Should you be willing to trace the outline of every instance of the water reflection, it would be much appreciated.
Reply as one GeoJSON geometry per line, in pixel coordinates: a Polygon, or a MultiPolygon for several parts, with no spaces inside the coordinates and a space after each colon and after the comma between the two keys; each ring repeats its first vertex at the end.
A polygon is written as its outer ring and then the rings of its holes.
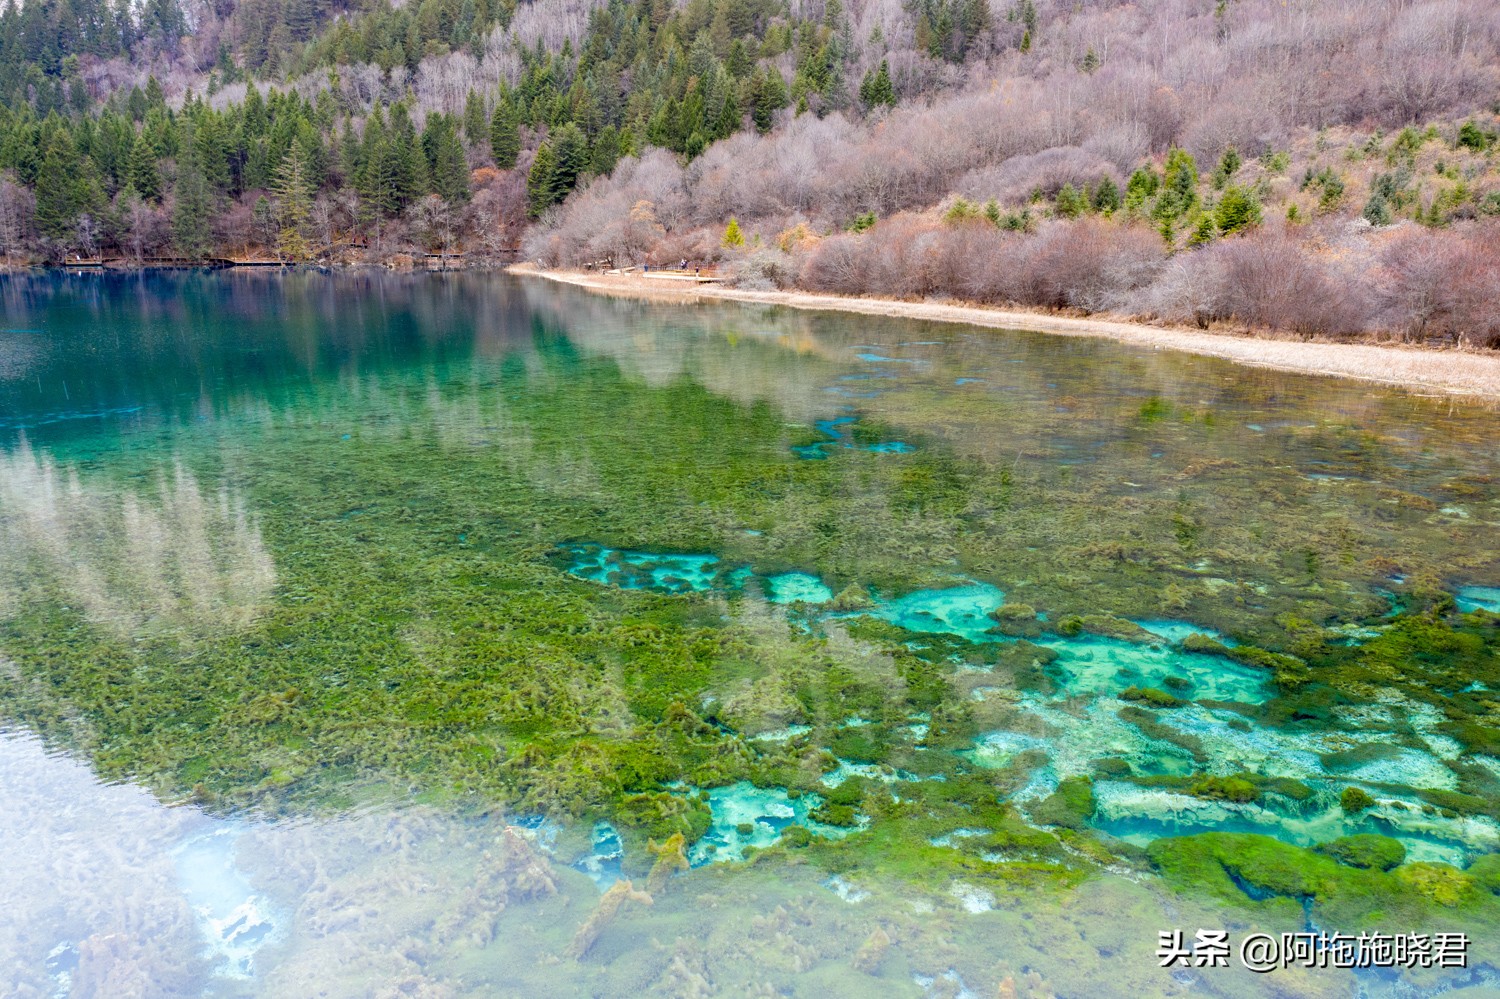
{"type": "Polygon", "coordinates": [[[0,456],[0,619],[17,613],[41,591],[77,607],[90,622],[118,634],[132,634],[146,627],[245,627],[264,606],[276,582],[275,568],[254,518],[247,513],[242,497],[226,486],[209,495],[180,465],[162,471],[153,487],[112,491],[80,478],[77,467],[61,467],[47,454],[34,452],[24,440],[19,448],[0,456]]]}

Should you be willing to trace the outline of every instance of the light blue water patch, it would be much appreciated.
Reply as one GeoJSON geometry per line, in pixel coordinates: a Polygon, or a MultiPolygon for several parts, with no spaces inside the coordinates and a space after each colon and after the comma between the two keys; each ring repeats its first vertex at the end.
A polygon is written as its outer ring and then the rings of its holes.
{"type": "Polygon", "coordinates": [[[996,636],[989,633],[995,622],[989,615],[1004,603],[1004,593],[995,586],[983,582],[963,586],[915,591],[898,598],[876,598],[874,608],[847,616],[865,614],[885,620],[911,631],[955,635],[976,643],[996,640],[996,636]]]}
{"type": "Polygon", "coordinates": [[[694,844],[688,854],[690,864],[695,867],[711,863],[743,860],[747,848],[766,848],[776,843],[785,829],[794,824],[800,825],[817,835],[837,839],[857,830],[825,825],[811,820],[808,814],[823,801],[816,795],[804,795],[794,800],[781,788],[759,788],[745,780],[733,785],[707,791],[712,819],[710,827],[703,837],[694,844]]]}
{"type": "Polygon", "coordinates": [[[614,827],[606,822],[598,822],[592,831],[592,851],[571,866],[588,875],[603,892],[622,878],[623,845],[614,827]]]}
{"type": "Polygon", "coordinates": [[[857,422],[857,416],[843,416],[831,419],[815,421],[814,426],[820,431],[832,437],[839,437],[842,433],[839,428],[857,422]]]}
{"type": "Polygon", "coordinates": [[[1155,687],[1185,699],[1203,699],[1257,703],[1269,696],[1266,671],[1235,663],[1221,657],[1186,652],[1160,645],[1145,645],[1102,636],[1081,635],[1075,638],[1040,643],[1058,652],[1060,657],[1046,668],[1067,695],[1117,695],[1129,687],[1155,687]],[[1168,677],[1185,682],[1168,683],[1168,677]]]}
{"type": "Polygon", "coordinates": [[[1133,623],[1153,634],[1166,639],[1171,642],[1180,643],[1192,634],[1200,634],[1227,645],[1235,644],[1218,631],[1188,621],[1176,619],[1133,619],[1133,623]]]}
{"type": "Polygon", "coordinates": [[[1483,610],[1500,613],[1500,587],[1476,586],[1463,586],[1457,591],[1456,598],[1457,605],[1462,611],[1471,612],[1478,610],[1483,610]]]}
{"type": "Polygon", "coordinates": [[[798,602],[811,603],[824,603],[834,598],[830,588],[815,576],[800,572],[788,572],[766,578],[766,596],[772,603],[789,604],[798,602]]]}
{"type": "Polygon", "coordinates": [[[872,353],[860,353],[856,355],[859,360],[872,363],[902,363],[919,364],[923,362],[919,359],[894,358],[872,353]]]}
{"type": "Polygon", "coordinates": [[[568,572],[583,579],[626,589],[652,589],[671,593],[704,592],[717,588],[739,589],[750,575],[747,567],[725,567],[716,556],[709,554],[678,554],[614,549],[598,545],[586,544],[563,547],[572,559],[565,567],[568,572]]]}
{"type": "MultiPolygon", "coordinates": [[[[844,416],[836,418],[816,421],[814,425],[816,429],[827,436],[828,440],[809,444],[792,446],[791,450],[801,458],[807,460],[827,460],[830,448],[855,449],[855,443],[846,428],[858,421],[858,416],[844,416]]],[[[892,441],[863,446],[863,450],[878,453],[905,453],[914,451],[915,447],[903,441],[892,441]]]]}
{"type": "Polygon", "coordinates": [[[175,852],[175,866],[184,894],[198,917],[208,953],[219,974],[237,978],[251,977],[255,952],[275,933],[276,926],[262,901],[236,866],[233,850],[240,831],[225,827],[186,840],[175,852]]]}
{"type": "Polygon", "coordinates": [[[958,377],[954,382],[955,386],[961,386],[969,384],[982,383],[986,382],[986,379],[978,377],[958,377]]]}

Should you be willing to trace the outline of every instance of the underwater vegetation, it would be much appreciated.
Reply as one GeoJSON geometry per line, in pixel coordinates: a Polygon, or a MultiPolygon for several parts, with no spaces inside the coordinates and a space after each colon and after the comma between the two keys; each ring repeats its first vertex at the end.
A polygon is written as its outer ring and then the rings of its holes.
{"type": "MultiPolygon", "coordinates": [[[[1,396],[28,427],[8,443],[0,478],[0,715],[66,749],[105,779],[126,781],[225,821],[342,821],[375,802],[401,801],[415,859],[405,877],[450,885],[459,875],[430,873],[467,821],[489,855],[464,917],[422,911],[443,929],[431,957],[462,982],[469,951],[510,945],[498,929],[506,919],[536,919],[529,939],[568,980],[612,961],[664,994],[689,994],[710,974],[703,947],[742,983],[804,986],[857,972],[864,993],[1112,994],[1095,944],[1118,909],[1164,918],[1156,891],[1208,918],[1431,931],[1452,926],[1500,940],[1494,856],[1500,855],[1500,418],[1394,393],[1230,367],[1113,344],[946,332],[919,341],[909,324],[767,310],[675,309],[536,291],[500,279],[393,280],[386,324],[320,339],[352,291],[331,278],[270,287],[228,276],[185,287],[190,315],[213,317],[213,295],[238,317],[231,334],[204,323],[191,344],[153,342],[103,287],[125,342],[151,343],[103,385],[62,346],[1,396]],[[34,427],[26,416],[55,408],[64,375],[74,393],[131,413],[34,427]],[[882,364],[881,392],[830,418],[827,387],[882,364]],[[979,961],[996,926],[1014,932],[1014,956],[979,961]],[[693,907],[722,889],[722,914],[693,929],[693,907]],[[732,926],[756,921],[753,946],[734,943],[732,926]]],[[[320,978],[340,917],[386,946],[417,910],[378,879],[378,865],[286,874],[281,894],[321,893],[279,947],[293,991],[320,978]],[[345,912],[367,884],[393,915],[389,926],[345,912]]],[[[1099,943],[1150,962],[1155,925],[1137,939],[1099,943]]],[[[49,285],[32,295],[36,311],[77,300],[49,285]]],[[[234,847],[241,858],[272,836],[245,832],[234,847]]],[[[527,966],[515,987],[540,987],[546,969],[527,966]]],[[[337,977],[357,980],[358,959],[344,954],[337,977]]],[[[1252,978],[1224,994],[1268,995],[1252,978]]]]}

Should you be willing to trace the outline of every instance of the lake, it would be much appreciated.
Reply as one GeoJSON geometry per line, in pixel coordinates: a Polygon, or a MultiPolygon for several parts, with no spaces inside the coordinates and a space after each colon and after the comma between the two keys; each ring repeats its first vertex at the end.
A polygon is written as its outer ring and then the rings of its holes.
{"type": "Polygon", "coordinates": [[[0,276],[0,842],[0,993],[30,996],[908,995],[913,996],[1492,995],[1500,976],[1500,413],[1481,404],[1081,338],[768,307],[651,304],[501,275],[226,271],[0,276]],[[1388,969],[1161,965],[1159,932],[1468,935],[1466,968],[1388,969]]]}

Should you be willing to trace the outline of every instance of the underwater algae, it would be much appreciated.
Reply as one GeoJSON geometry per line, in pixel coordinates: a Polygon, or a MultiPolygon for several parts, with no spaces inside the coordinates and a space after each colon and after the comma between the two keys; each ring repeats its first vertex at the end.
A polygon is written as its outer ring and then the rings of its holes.
{"type": "MultiPolygon", "coordinates": [[[[1495,963],[1500,812],[1500,620],[1483,602],[1500,573],[1490,536],[1500,513],[1487,442],[1500,435],[1495,417],[1374,390],[1096,344],[940,332],[923,344],[907,324],[747,309],[642,307],[493,278],[177,277],[191,351],[164,341],[104,282],[99,306],[141,356],[92,382],[61,333],[35,384],[62,382],[104,416],[41,424],[54,397],[6,383],[8,482],[48,484],[0,491],[0,704],[8,721],[181,808],[245,826],[234,841],[247,879],[283,905],[285,932],[257,950],[240,992],[360,994],[367,974],[454,994],[569,992],[687,994],[766,987],[798,994],[1171,994],[1182,985],[1154,961],[1155,934],[1191,914],[1206,926],[1469,931],[1472,964],[1495,963]],[[417,937],[400,962],[361,970],[364,953],[417,937]],[[880,393],[853,401],[824,390],[874,372],[880,393]],[[238,317],[234,335],[212,335],[218,308],[238,317]],[[341,865],[323,858],[343,837],[359,845],[341,865]],[[673,841],[691,870],[657,866],[673,841]]],[[[1210,995],[1353,994],[1349,972],[1197,975],[1210,995]]],[[[25,310],[76,302],[66,282],[28,278],[25,310]]],[[[1434,989],[1456,982],[1429,970],[1359,987],[1434,989]]]]}

